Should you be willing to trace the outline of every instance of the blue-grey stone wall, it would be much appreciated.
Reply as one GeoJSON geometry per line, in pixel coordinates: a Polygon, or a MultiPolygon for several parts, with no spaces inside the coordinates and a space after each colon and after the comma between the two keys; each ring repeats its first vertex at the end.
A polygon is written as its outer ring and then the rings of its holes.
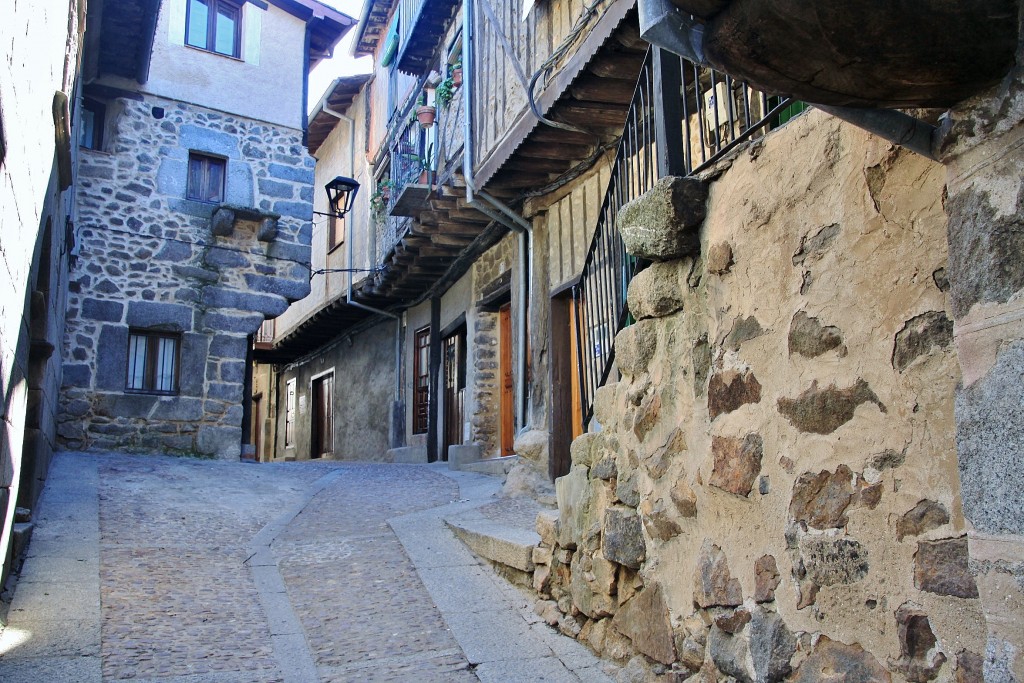
{"type": "Polygon", "coordinates": [[[240,454],[243,393],[247,339],[265,319],[280,315],[290,302],[308,295],[314,161],[302,145],[301,132],[148,95],[143,101],[122,100],[109,153],[83,149],[80,167],[78,239],[79,257],[71,278],[63,352],[68,361],[64,377],[57,435],[66,448],[134,450],[233,458],[240,454]],[[176,397],[125,392],[129,327],[181,332],[180,381],[176,397]],[[213,235],[210,219],[219,206],[186,199],[188,160],[190,150],[226,158],[225,204],[255,211],[239,213],[228,235],[213,235]],[[277,217],[277,235],[270,241],[257,240],[258,215],[277,217]],[[163,107],[165,117],[154,118],[154,107],[163,107]]]}

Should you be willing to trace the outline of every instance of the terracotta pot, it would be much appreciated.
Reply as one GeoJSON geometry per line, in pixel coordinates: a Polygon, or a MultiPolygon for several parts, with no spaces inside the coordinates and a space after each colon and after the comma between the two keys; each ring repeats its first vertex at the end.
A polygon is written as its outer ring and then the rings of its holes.
{"type": "Polygon", "coordinates": [[[429,105],[422,105],[417,110],[417,118],[420,124],[424,129],[433,126],[436,116],[436,107],[429,105]]]}
{"type": "Polygon", "coordinates": [[[453,87],[456,88],[460,87],[462,83],[462,68],[457,68],[452,71],[452,77],[453,87]]]}

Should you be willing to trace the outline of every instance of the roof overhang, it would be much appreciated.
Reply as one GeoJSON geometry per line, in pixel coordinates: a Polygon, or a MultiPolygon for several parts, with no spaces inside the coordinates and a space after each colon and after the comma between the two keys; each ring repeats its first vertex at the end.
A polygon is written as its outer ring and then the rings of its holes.
{"type": "Polygon", "coordinates": [[[353,49],[353,57],[359,57],[373,55],[376,51],[379,43],[386,32],[391,11],[397,0],[366,0],[360,18],[353,49]]]}
{"type": "Polygon", "coordinates": [[[309,62],[311,67],[323,59],[332,56],[334,48],[341,39],[356,23],[355,19],[316,0],[265,0],[269,3],[305,21],[309,35],[309,62]]]}
{"type": "Polygon", "coordinates": [[[336,78],[310,114],[308,128],[308,149],[311,154],[315,154],[337,124],[338,118],[332,112],[343,113],[351,106],[352,102],[368,81],[373,77],[369,74],[356,75],[336,78]]]}

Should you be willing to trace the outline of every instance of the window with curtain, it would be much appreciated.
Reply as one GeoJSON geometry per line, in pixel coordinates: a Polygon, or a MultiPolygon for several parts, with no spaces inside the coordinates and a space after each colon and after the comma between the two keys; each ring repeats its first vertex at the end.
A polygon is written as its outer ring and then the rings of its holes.
{"type": "Polygon", "coordinates": [[[126,390],[146,393],[173,394],[178,392],[180,335],[175,333],[161,332],[134,329],[129,332],[126,390]]]}

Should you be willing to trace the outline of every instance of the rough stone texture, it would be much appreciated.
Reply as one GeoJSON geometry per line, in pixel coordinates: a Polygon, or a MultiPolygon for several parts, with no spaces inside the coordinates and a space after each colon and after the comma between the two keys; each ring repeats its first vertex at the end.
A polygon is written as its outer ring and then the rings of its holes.
{"type": "Polygon", "coordinates": [[[834,326],[825,326],[816,318],[810,317],[802,310],[793,315],[788,338],[788,348],[790,356],[795,353],[808,358],[815,358],[833,349],[839,348],[840,355],[845,355],[842,333],[839,328],[834,326]]]}
{"type": "Polygon", "coordinates": [[[948,511],[938,502],[926,499],[919,502],[916,506],[901,517],[896,526],[897,540],[901,541],[908,536],[917,536],[937,528],[950,522],[948,511]]]}
{"type": "Polygon", "coordinates": [[[613,627],[632,641],[637,650],[663,664],[670,664],[676,660],[673,636],[667,608],[665,604],[661,586],[656,583],[647,587],[622,606],[616,613],[612,620],[613,627]]]}
{"type": "Polygon", "coordinates": [[[771,555],[764,555],[757,560],[754,565],[755,577],[755,586],[754,598],[757,603],[772,602],[775,598],[775,589],[779,586],[781,579],[775,558],[771,555]]]}
{"type": "Polygon", "coordinates": [[[975,580],[968,567],[968,542],[966,537],[919,542],[915,559],[914,578],[915,586],[927,592],[964,598],[978,598],[979,594],[975,580]]]}
{"type": "Polygon", "coordinates": [[[740,372],[733,370],[711,376],[708,392],[708,403],[710,418],[713,420],[720,415],[734,411],[746,404],[755,403],[761,401],[761,386],[754,374],[749,371],[740,372]]]}
{"type": "Polygon", "coordinates": [[[808,579],[818,586],[829,586],[854,583],[863,579],[869,572],[868,552],[862,544],[851,538],[807,537],[800,542],[801,560],[808,579]]]}
{"type": "Polygon", "coordinates": [[[64,430],[63,444],[74,449],[102,448],[168,452],[228,458],[238,458],[242,436],[239,407],[242,403],[247,336],[255,331],[265,315],[278,315],[293,301],[308,295],[309,218],[295,213],[278,219],[274,242],[258,242],[256,221],[235,219],[269,212],[271,200],[254,191],[253,177],[268,173],[271,158],[280,166],[302,170],[301,177],[280,180],[275,186],[293,205],[309,206],[298,198],[312,185],[311,160],[304,152],[299,131],[146,95],[144,101],[123,100],[109,154],[83,151],[77,192],[79,259],[70,277],[69,311],[82,311],[69,317],[63,344],[64,354],[79,359],[92,373],[66,374],[62,405],[77,408],[63,411],[60,423],[80,425],[80,430],[64,430]],[[131,411],[102,414],[110,399],[125,393],[128,327],[182,332],[178,397],[161,397],[159,410],[146,415],[131,411]],[[227,158],[225,201],[233,206],[215,213],[213,205],[184,200],[189,152],[207,151],[227,158]],[[155,105],[165,108],[166,116],[157,124],[150,112],[155,105]],[[103,311],[106,331],[97,326],[92,310],[103,311]],[[98,347],[90,341],[98,334],[115,343],[98,347]],[[105,284],[101,287],[89,286],[99,276],[105,284]],[[82,400],[91,405],[84,413],[78,406],[82,400]]]}
{"type": "Polygon", "coordinates": [[[708,250],[706,256],[706,262],[708,271],[713,274],[720,275],[727,273],[731,268],[733,264],[733,255],[731,246],[725,242],[720,242],[712,245],[708,250]]]}
{"type": "Polygon", "coordinates": [[[627,252],[635,256],[654,261],[666,261],[698,253],[700,245],[697,229],[704,220],[708,193],[708,184],[694,178],[666,177],[660,179],[647,193],[623,206],[616,217],[616,226],[625,244],[627,252]]]}
{"type": "Polygon", "coordinates": [[[807,473],[801,475],[794,486],[790,507],[790,518],[819,529],[844,527],[849,522],[845,512],[853,496],[853,474],[846,465],[840,465],[834,473],[823,470],[817,474],[807,473]]]}
{"type": "Polygon", "coordinates": [[[522,458],[535,462],[546,463],[550,435],[547,431],[539,430],[531,430],[522,433],[517,436],[514,442],[513,448],[514,452],[522,458]]]}
{"type": "Polygon", "coordinates": [[[1020,448],[1024,441],[1024,403],[1021,399],[1021,378],[1024,374],[1024,340],[1004,347],[990,372],[982,379],[959,391],[956,396],[957,448],[960,455],[959,469],[965,515],[980,532],[1002,534],[1024,534],[1024,507],[1020,500],[1020,493],[1024,488],[1024,468],[1020,468],[1020,448]]]}
{"type": "Polygon", "coordinates": [[[719,546],[714,544],[710,541],[705,541],[702,547],[695,578],[694,601],[703,608],[715,606],[732,607],[740,605],[743,601],[742,590],[738,579],[732,577],[726,557],[719,546]]]}
{"type": "Polygon", "coordinates": [[[759,607],[749,617],[750,621],[743,635],[733,635],[717,624],[711,630],[708,646],[711,657],[720,671],[745,683],[777,683],[791,672],[790,660],[796,649],[796,639],[778,614],[759,607]]]}
{"type": "MultiPolygon", "coordinates": [[[[871,680],[900,679],[894,610],[906,601],[926,605],[932,632],[951,660],[950,648],[986,651],[980,601],[928,593],[913,585],[914,551],[918,540],[965,534],[958,493],[952,398],[961,371],[952,345],[935,347],[900,373],[892,367],[893,338],[906,322],[926,311],[948,311],[948,301],[931,276],[945,264],[944,170],[940,166],[811,110],[736,156],[713,183],[701,236],[704,257],[715,244],[729,244],[733,263],[725,274],[709,273],[708,266],[689,258],[661,264],[684,284],[682,311],[644,319],[658,341],[643,369],[601,389],[601,442],[614,443],[617,495],[637,505],[647,544],[642,570],[621,569],[615,591],[620,606],[630,602],[639,582],[660,584],[674,629],[677,668],[644,674],[709,682],[729,677],[706,656],[711,625],[738,644],[736,670],[756,681],[750,649],[756,605],[763,604],[801,638],[791,666],[813,659],[793,680],[871,680]],[[749,433],[762,437],[760,471],[733,496],[720,489],[723,466],[715,462],[716,437],[742,440],[749,433]],[[951,517],[947,525],[898,542],[896,523],[923,499],[941,501],[951,517]],[[778,399],[790,399],[810,428],[804,432],[779,410],[778,399]],[[734,400],[752,386],[756,376],[760,401],[734,400]],[[660,397],[657,420],[646,419],[654,395],[660,397]],[[818,648],[820,633],[838,644],[818,648]],[[801,395],[816,380],[815,393],[801,395]]],[[[589,513],[553,556],[572,546],[575,554],[592,554],[605,528],[589,513]]],[[[577,609],[571,598],[561,600],[574,578],[553,570],[549,591],[567,614],[577,609]]],[[[627,662],[638,650],[613,636],[602,641],[603,653],[627,662]]],[[[586,486],[611,487],[610,463],[587,473],[586,486]]],[[[594,465],[611,456],[602,445],[587,458],[594,465]]],[[[990,647],[994,661],[1007,659],[1002,640],[990,647]]],[[[953,672],[948,661],[936,681],[953,672]]]]}
{"type": "Polygon", "coordinates": [[[979,654],[967,651],[960,651],[957,656],[954,682],[957,683],[984,683],[984,658],[979,654]]]}
{"type": "Polygon", "coordinates": [[[657,348],[657,331],[653,321],[641,321],[620,331],[615,338],[615,363],[621,373],[628,376],[635,376],[646,371],[649,363],[653,357],[657,348]]]}
{"type": "Polygon", "coordinates": [[[896,334],[892,357],[893,367],[902,372],[919,357],[929,353],[933,347],[945,348],[953,342],[953,323],[943,311],[930,311],[908,320],[902,329],[896,334]]]}
{"type": "Polygon", "coordinates": [[[627,304],[630,314],[637,320],[666,316],[682,309],[685,293],[675,263],[654,263],[634,277],[628,288],[627,304]]]}
{"type": "Polygon", "coordinates": [[[757,477],[760,473],[763,454],[763,439],[757,434],[749,434],[742,439],[712,436],[712,452],[714,456],[714,467],[709,484],[740,496],[748,496],[757,477]]]}
{"type": "Polygon", "coordinates": [[[734,351],[738,351],[742,343],[764,335],[766,331],[761,326],[759,322],[753,315],[745,317],[737,317],[725,341],[725,348],[734,351]]]}
{"type": "Polygon", "coordinates": [[[867,402],[873,403],[885,414],[886,408],[864,380],[860,379],[852,386],[841,390],[834,383],[825,389],[818,389],[816,380],[812,382],[811,386],[795,399],[779,398],[778,409],[798,430],[820,434],[829,434],[853,419],[856,408],[861,404],[867,402]]]}
{"type": "Polygon", "coordinates": [[[790,680],[794,683],[819,683],[835,678],[835,672],[842,672],[844,683],[891,683],[892,678],[888,671],[869,653],[858,644],[849,645],[821,636],[811,655],[802,663],[790,680]]]}
{"type": "Polygon", "coordinates": [[[921,607],[912,603],[903,603],[896,612],[900,650],[899,660],[890,664],[912,683],[925,683],[936,678],[947,657],[936,649],[937,641],[926,614],[921,607]]]}
{"type": "Polygon", "coordinates": [[[602,550],[603,556],[609,560],[637,570],[646,556],[646,549],[640,517],[634,510],[615,507],[606,509],[602,526],[603,531],[602,550]]]}

